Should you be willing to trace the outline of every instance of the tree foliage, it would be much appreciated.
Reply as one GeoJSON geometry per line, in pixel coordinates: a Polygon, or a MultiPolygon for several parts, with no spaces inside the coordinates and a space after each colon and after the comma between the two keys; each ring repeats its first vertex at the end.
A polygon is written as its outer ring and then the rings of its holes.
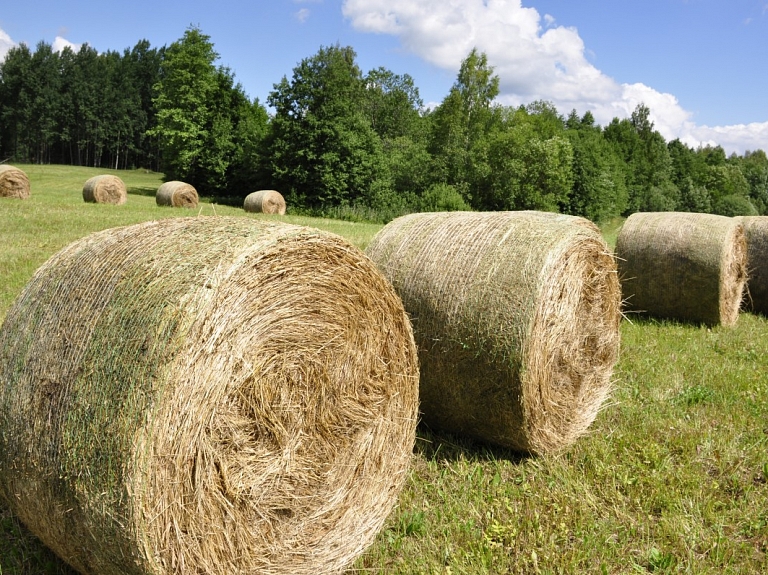
{"type": "Polygon", "coordinates": [[[438,107],[426,111],[413,77],[380,67],[362,73],[352,47],[329,46],[298,62],[290,77],[282,77],[266,100],[271,112],[257,100],[249,99],[228,68],[217,65],[218,55],[210,38],[194,26],[168,47],[152,48],[146,39],[121,52],[99,52],[88,45],[56,52],[43,41],[32,50],[24,44],[11,48],[0,65],[0,161],[58,163],[117,168],[148,167],[193,184],[201,194],[242,199],[254,189],[279,189],[293,209],[336,214],[374,213],[382,220],[414,210],[476,209],[480,210],[541,209],[583,216],[598,222],[640,210],[673,210],[727,214],[768,214],[768,158],[762,149],[728,157],[721,146],[691,147],[678,139],[667,142],[654,127],[651,110],[641,102],[627,118],[615,118],[602,128],[589,111],[563,117],[550,102],[538,100],[515,108],[498,104],[499,80],[485,54],[473,48],[461,63],[454,84],[438,107]]]}
{"type": "Polygon", "coordinates": [[[388,184],[381,142],[366,113],[365,84],[362,74],[355,61],[356,55],[352,48],[335,46],[321,48],[317,54],[304,60],[294,69],[292,79],[283,78],[269,95],[268,102],[275,110],[266,151],[267,171],[275,185],[293,203],[315,208],[333,205],[351,205],[363,200],[376,201],[376,182],[388,184]]]}
{"type": "Polygon", "coordinates": [[[155,86],[156,125],[148,132],[157,138],[166,177],[170,180],[183,180],[193,185],[203,193],[222,193],[231,187],[228,177],[236,171],[241,171],[252,157],[254,148],[265,131],[266,115],[260,112],[258,103],[251,104],[229,70],[224,67],[215,65],[218,56],[210,39],[197,28],[191,26],[180,40],[171,44],[166,51],[160,70],[160,79],[155,86]]]}

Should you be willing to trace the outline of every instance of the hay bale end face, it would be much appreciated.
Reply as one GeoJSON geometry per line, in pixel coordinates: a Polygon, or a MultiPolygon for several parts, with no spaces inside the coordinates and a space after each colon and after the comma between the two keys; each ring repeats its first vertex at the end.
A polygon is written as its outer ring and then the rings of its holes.
{"type": "Polygon", "coordinates": [[[744,228],[747,247],[748,272],[747,291],[744,300],[744,308],[749,311],[768,316],[768,216],[746,216],[737,218],[744,228]]]}
{"type": "Polygon", "coordinates": [[[284,215],[286,212],[286,204],[282,195],[278,192],[274,190],[260,190],[250,194],[245,198],[243,208],[247,212],[284,215]]]}
{"type": "Polygon", "coordinates": [[[25,172],[20,169],[10,165],[4,164],[0,164],[0,197],[6,198],[25,199],[29,198],[31,194],[30,182],[25,172]]]}
{"type": "Polygon", "coordinates": [[[732,326],[737,322],[747,276],[747,250],[743,227],[735,218],[710,214],[665,212],[633,213],[625,222],[617,237],[616,251],[625,307],[627,311],[706,324],[732,326]]]}
{"type": "Polygon", "coordinates": [[[395,219],[381,229],[365,250],[394,285],[412,319],[421,364],[420,399],[424,422],[429,426],[534,454],[553,451],[573,443],[588,428],[610,390],[610,378],[619,350],[620,294],[614,259],[596,227],[585,219],[537,212],[453,213],[413,214],[395,219]]]}
{"type": "Polygon", "coordinates": [[[258,573],[312,575],[342,571],[371,543],[396,501],[412,456],[418,405],[418,363],[410,323],[397,295],[369,258],[342,238],[312,229],[244,218],[170,218],[96,233],[66,247],[40,268],[9,311],[0,333],[0,428],[0,493],[20,519],[58,555],[83,574],[258,573]]]}
{"type": "Polygon", "coordinates": [[[179,181],[170,181],[162,184],[158,189],[156,193],[156,201],[157,205],[162,206],[189,208],[193,208],[197,207],[199,200],[198,194],[195,188],[190,184],[179,181]]]}
{"type": "Polygon", "coordinates": [[[98,175],[87,180],[83,188],[83,198],[85,202],[119,205],[126,203],[127,199],[127,189],[121,178],[113,175],[98,175]]]}

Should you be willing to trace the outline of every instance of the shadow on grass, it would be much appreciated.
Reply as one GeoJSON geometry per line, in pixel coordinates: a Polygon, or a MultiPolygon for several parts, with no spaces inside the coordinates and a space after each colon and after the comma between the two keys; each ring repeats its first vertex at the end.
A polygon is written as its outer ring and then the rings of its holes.
{"type": "Polygon", "coordinates": [[[127,193],[131,195],[135,195],[149,197],[154,197],[157,192],[157,188],[149,187],[127,187],[127,193]]]}
{"type": "Polygon", "coordinates": [[[0,504],[0,572],[4,575],[16,574],[33,575],[77,575],[76,571],[58,557],[33,534],[26,527],[4,504],[0,504]]]}
{"type": "Polygon", "coordinates": [[[469,438],[457,436],[446,432],[433,430],[420,423],[417,432],[414,452],[428,460],[450,462],[458,460],[475,461],[487,461],[506,460],[516,465],[534,457],[529,454],[515,451],[501,447],[476,441],[469,438]]]}

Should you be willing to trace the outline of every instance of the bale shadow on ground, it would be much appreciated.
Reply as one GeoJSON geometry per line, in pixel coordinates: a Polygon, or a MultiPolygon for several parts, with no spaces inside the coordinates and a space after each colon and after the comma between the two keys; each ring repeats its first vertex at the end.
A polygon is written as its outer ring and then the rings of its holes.
{"type": "Polygon", "coordinates": [[[520,452],[494,445],[476,441],[470,438],[454,435],[447,432],[430,429],[421,423],[418,428],[414,448],[414,453],[428,460],[452,462],[461,459],[471,461],[486,461],[505,460],[515,464],[519,464],[534,456],[524,452],[520,452]]]}
{"type": "Polygon", "coordinates": [[[157,192],[157,188],[149,187],[138,187],[135,186],[127,188],[127,193],[131,195],[136,195],[150,197],[155,197],[157,192]]]}
{"type": "Polygon", "coordinates": [[[57,556],[32,533],[25,526],[2,502],[0,506],[0,574],[48,575],[78,575],[76,571],[57,556]]]}

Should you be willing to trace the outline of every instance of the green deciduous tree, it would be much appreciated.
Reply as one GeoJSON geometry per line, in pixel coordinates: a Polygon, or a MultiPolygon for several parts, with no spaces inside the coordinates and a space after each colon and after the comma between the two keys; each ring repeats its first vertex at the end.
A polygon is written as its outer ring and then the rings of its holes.
{"type": "Polygon", "coordinates": [[[525,110],[520,109],[504,122],[503,127],[495,129],[474,148],[473,165],[476,170],[475,208],[489,210],[510,210],[531,209],[551,211],[559,211],[567,206],[573,183],[573,149],[569,140],[562,134],[546,138],[537,133],[536,123],[525,110]]]}
{"type": "Polygon", "coordinates": [[[768,158],[764,150],[757,150],[753,152],[747,151],[744,155],[741,164],[741,168],[750,188],[749,195],[753,204],[761,215],[768,215],[768,158]]]}
{"type": "Polygon", "coordinates": [[[628,200],[625,179],[625,173],[616,152],[604,138],[600,127],[595,125],[593,116],[588,111],[580,120],[573,111],[569,118],[566,134],[573,148],[573,185],[566,210],[569,214],[582,216],[596,222],[601,222],[620,215],[626,210],[628,200]]]}
{"type": "Polygon", "coordinates": [[[392,139],[405,136],[410,137],[419,136],[421,120],[420,110],[423,105],[419,92],[411,76],[407,74],[399,75],[383,67],[379,67],[369,72],[363,79],[365,88],[362,105],[372,128],[383,140],[392,139]]]}
{"type": "Polygon", "coordinates": [[[472,163],[478,159],[478,153],[474,150],[491,132],[495,123],[499,120],[498,109],[493,107],[493,102],[499,92],[499,78],[494,74],[485,54],[473,49],[462,63],[456,80],[449,93],[438,108],[433,112],[431,120],[432,130],[429,149],[433,157],[433,173],[436,181],[450,184],[472,203],[472,190],[477,188],[477,183],[472,179],[478,170],[472,163]]]}
{"type": "Polygon", "coordinates": [[[315,56],[303,60],[294,68],[292,79],[283,78],[268,96],[268,102],[275,110],[265,150],[266,167],[274,185],[293,203],[316,209],[342,205],[386,203],[391,190],[380,140],[366,115],[365,86],[361,72],[355,61],[356,55],[352,47],[322,47],[315,56]]]}
{"type": "Polygon", "coordinates": [[[239,129],[241,114],[249,109],[248,102],[239,84],[235,85],[234,78],[229,69],[215,65],[218,56],[210,39],[197,28],[191,26],[179,41],[173,43],[166,49],[160,70],[160,80],[155,87],[156,126],[149,131],[149,135],[157,137],[166,178],[183,180],[193,185],[203,194],[227,194],[230,186],[227,178],[241,144],[236,139],[246,128],[239,129]]]}
{"type": "Polygon", "coordinates": [[[650,118],[650,109],[643,104],[639,104],[628,119],[620,120],[615,118],[604,130],[605,137],[613,146],[626,165],[626,177],[628,193],[628,213],[638,211],[675,210],[680,197],[679,191],[671,179],[672,173],[672,164],[669,151],[662,135],[654,129],[654,125],[650,118]]]}

